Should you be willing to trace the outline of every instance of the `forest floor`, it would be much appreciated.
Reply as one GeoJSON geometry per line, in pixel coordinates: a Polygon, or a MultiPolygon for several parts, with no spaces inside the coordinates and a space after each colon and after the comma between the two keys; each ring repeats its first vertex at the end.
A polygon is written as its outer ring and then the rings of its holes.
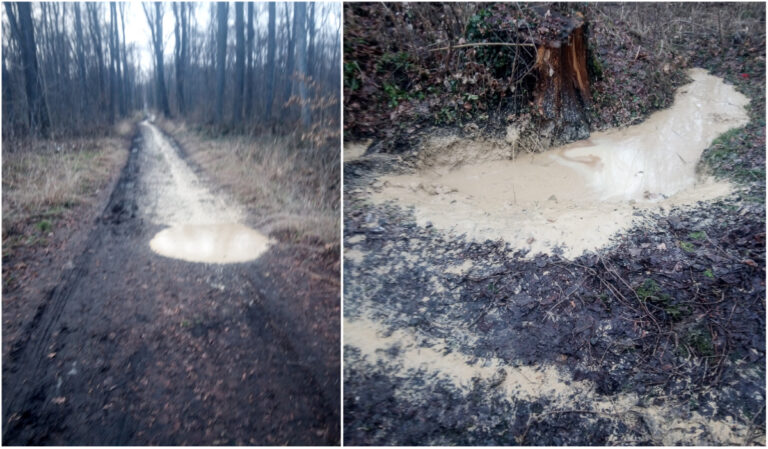
{"type": "MultiPolygon", "coordinates": [[[[696,63],[733,84],[750,99],[748,124],[725,134],[704,151],[700,171],[712,173],[736,186],[732,192],[719,198],[655,211],[636,209],[632,227],[614,235],[609,244],[572,258],[560,252],[533,254],[502,239],[477,240],[422,220],[406,202],[373,200],[392,176],[442,168],[434,164],[436,147],[410,147],[392,155],[363,150],[381,145],[344,145],[356,154],[345,161],[344,232],[344,439],[350,445],[765,445],[765,54],[759,47],[754,51],[731,50],[696,63]]],[[[444,158],[454,171],[477,156],[475,151],[465,158],[444,158]]],[[[458,145],[482,147],[492,153],[493,145],[482,139],[458,145]]]]}
{"type": "MultiPolygon", "coordinates": [[[[140,123],[132,140],[126,139],[117,145],[127,161],[105,190],[70,219],[79,223],[66,243],[46,242],[33,254],[18,249],[4,254],[4,279],[16,279],[3,285],[3,444],[113,445],[128,444],[333,444],[339,441],[339,344],[338,247],[272,238],[267,252],[251,262],[222,265],[191,263],[159,256],[150,249],[149,240],[167,225],[168,216],[181,217],[189,210],[215,212],[219,203],[238,205],[185,156],[187,152],[149,122],[140,123]],[[36,267],[30,276],[19,270],[23,264],[36,267]]],[[[258,229],[259,214],[252,209],[240,208],[243,224],[258,229]]]]}

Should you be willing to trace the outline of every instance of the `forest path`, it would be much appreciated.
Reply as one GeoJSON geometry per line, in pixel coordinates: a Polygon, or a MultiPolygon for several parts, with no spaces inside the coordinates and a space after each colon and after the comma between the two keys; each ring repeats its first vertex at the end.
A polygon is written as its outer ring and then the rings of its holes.
{"type": "Polygon", "coordinates": [[[152,123],[142,122],[121,177],[102,216],[98,218],[83,253],[73,257],[59,283],[12,349],[3,366],[3,444],[90,445],[333,444],[339,442],[339,335],[317,322],[334,322],[328,317],[338,313],[338,289],[303,273],[301,262],[311,258],[299,248],[273,242],[263,246],[263,255],[249,262],[226,264],[192,263],[157,255],[150,247],[150,240],[168,226],[231,224],[242,225],[248,218],[241,208],[212,192],[188,165],[176,147],[152,123]]]}

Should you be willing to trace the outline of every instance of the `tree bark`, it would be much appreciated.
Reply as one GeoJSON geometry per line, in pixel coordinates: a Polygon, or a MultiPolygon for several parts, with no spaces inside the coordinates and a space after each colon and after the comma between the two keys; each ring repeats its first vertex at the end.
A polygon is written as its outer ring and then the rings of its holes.
{"type": "Polygon", "coordinates": [[[44,95],[38,67],[34,28],[31,15],[31,3],[17,2],[15,6],[18,14],[17,18],[10,3],[5,3],[12,29],[16,30],[16,34],[19,39],[19,46],[21,50],[26,93],[28,105],[28,117],[30,129],[39,131],[42,135],[47,136],[49,131],[50,121],[45,103],[44,95]]]}
{"type": "Polygon", "coordinates": [[[216,119],[218,123],[222,123],[223,114],[224,92],[225,82],[227,31],[228,2],[219,2],[217,5],[217,20],[218,24],[217,39],[216,65],[217,69],[216,82],[217,87],[216,100],[216,119]]]}
{"type": "Polygon", "coordinates": [[[244,25],[244,11],[242,2],[235,2],[235,35],[236,39],[235,58],[235,92],[233,104],[232,124],[236,124],[241,121],[243,110],[243,100],[245,72],[245,48],[244,25]]]}
{"type": "Polygon", "coordinates": [[[537,55],[536,64],[537,82],[534,91],[534,103],[536,112],[545,122],[555,140],[568,141],[580,140],[589,137],[589,124],[585,110],[591,103],[591,99],[587,69],[587,25],[578,17],[569,19],[560,17],[560,21],[567,21],[557,39],[540,39],[537,43],[537,55]]]}
{"type": "Polygon", "coordinates": [[[248,2],[247,17],[248,26],[247,24],[246,53],[246,69],[245,92],[245,118],[249,120],[252,116],[253,106],[253,52],[255,31],[254,30],[254,2],[248,2]]]}
{"type": "Polygon", "coordinates": [[[87,75],[85,66],[84,41],[83,36],[80,3],[78,2],[74,4],[75,10],[76,47],[78,69],[79,73],[79,79],[80,91],[78,97],[80,101],[80,116],[81,120],[85,119],[85,112],[87,108],[88,101],[87,88],[87,83],[86,79],[87,75]]]}
{"type": "MultiPolygon", "coordinates": [[[[290,98],[292,93],[294,69],[294,56],[296,21],[295,12],[293,16],[293,27],[289,26],[289,16],[288,9],[290,4],[286,4],[286,10],[285,14],[286,22],[286,30],[288,34],[288,49],[286,59],[286,81],[284,97],[283,101],[287,102],[290,98]]],[[[295,11],[295,3],[293,3],[294,9],[295,11]]]]}
{"type": "Polygon", "coordinates": [[[110,55],[110,95],[109,118],[109,123],[114,123],[118,100],[118,70],[116,66],[117,61],[115,36],[116,26],[116,7],[115,3],[110,3],[109,49],[110,55]]]}
{"type": "Polygon", "coordinates": [[[185,112],[184,87],[183,89],[185,64],[184,53],[184,48],[186,35],[184,13],[186,6],[184,3],[177,3],[173,2],[172,7],[175,20],[174,34],[175,38],[175,61],[176,83],[176,92],[178,112],[181,116],[185,116],[185,112]]]}
{"type": "Polygon", "coordinates": [[[311,122],[311,117],[307,85],[307,57],[306,46],[307,42],[306,21],[306,2],[298,2],[294,4],[294,14],[296,23],[294,31],[295,36],[297,72],[302,125],[305,129],[309,129],[311,122]]]}
{"type": "Polygon", "coordinates": [[[126,48],[125,31],[125,3],[119,3],[121,32],[122,38],[122,48],[121,52],[122,56],[122,92],[121,90],[122,103],[124,106],[124,114],[127,110],[132,109],[132,103],[128,94],[128,90],[129,78],[126,73],[128,69],[126,48]]]}
{"type": "Polygon", "coordinates": [[[264,114],[265,121],[271,120],[271,114],[274,96],[275,66],[275,58],[276,44],[275,33],[276,11],[275,2],[269,2],[268,7],[268,46],[266,76],[267,83],[266,90],[266,100],[264,114]]]}
{"type": "Polygon", "coordinates": [[[162,22],[163,16],[162,3],[154,2],[155,10],[154,19],[145,5],[144,9],[150,28],[155,56],[157,84],[157,100],[162,113],[167,117],[171,116],[165,83],[163,56],[163,35],[162,22]]]}
{"type": "Polygon", "coordinates": [[[89,14],[90,30],[91,37],[94,47],[94,51],[97,55],[98,67],[98,73],[99,103],[102,113],[104,112],[106,100],[105,87],[105,68],[104,57],[102,49],[101,31],[98,16],[98,11],[99,5],[95,3],[86,3],[86,7],[89,14]]]}

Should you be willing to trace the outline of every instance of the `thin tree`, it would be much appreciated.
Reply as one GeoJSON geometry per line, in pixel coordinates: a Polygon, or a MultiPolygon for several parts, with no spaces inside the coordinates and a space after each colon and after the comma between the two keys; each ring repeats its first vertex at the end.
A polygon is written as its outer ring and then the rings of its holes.
{"type": "Polygon", "coordinates": [[[266,90],[267,97],[264,112],[264,120],[271,120],[272,103],[273,105],[275,82],[275,54],[276,50],[275,33],[276,12],[275,2],[269,2],[268,7],[268,46],[266,77],[267,81],[266,90]]]}
{"type": "MultiPolygon", "coordinates": [[[[294,20],[293,27],[289,26],[289,4],[286,4],[285,14],[285,18],[288,46],[286,61],[286,81],[284,98],[286,102],[291,97],[294,71],[294,55],[296,20],[294,12],[293,22],[294,20]]],[[[293,6],[295,10],[295,2],[293,6]]]]}
{"type": "Polygon", "coordinates": [[[233,104],[233,108],[232,123],[235,124],[241,121],[243,110],[242,108],[243,104],[245,66],[244,10],[242,2],[235,2],[235,35],[236,39],[235,58],[235,92],[233,104]]]}
{"type": "Polygon", "coordinates": [[[122,48],[121,52],[122,56],[122,74],[123,78],[121,95],[123,99],[123,103],[126,111],[132,108],[132,102],[130,97],[128,94],[128,86],[130,78],[127,75],[128,65],[126,48],[125,29],[125,3],[120,1],[119,5],[122,42],[122,48]]]}
{"type": "Polygon", "coordinates": [[[46,106],[38,66],[34,30],[31,14],[31,3],[18,2],[14,5],[19,18],[14,12],[14,7],[9,3],[5,3],[12,32],[15,36],[21,50],[24,69],[25,88],[28,105],[28,118],[30,129],[37,130],[44,136],[48,135],[50,120],[46,106]]]}
{"type": "Polygon", "coordinates": [[[86,79],[87,76],[85,64],[85,45],[83,37],[80,3],[78,1],[74,6],[75,16],[76,48],[80,90],[78,97],[80,102],[80,118],[83,119],[84,117],[88,99],[86,79]]]}
{"type": "Polygon", "coordinates": [[[311,120],[307,84],[307,56],[306,47],[307,43],[306,20],[306,2],[298,2],[294,4],[294,11],[295,25],[294,29],[296,52],[296,70],[298,79],[299,95],[302,124],[306,130],[310,127],[311,120]]]}
{"type": "Polygon", "coordinates": [[[155,60],[158,102],[163,114],[167,117],[171,116],[165,84],[163,57],[163,35],[162,26],[163,12],[162,3],[154,2],[155,9],[154,18],[146,3],[142,4],[150,29],[155,56],[155,60]]]}
{"type": "Polygon", "coordinates": [[[253,102],[252,98],[253,96],[253,53],[255,30],[254,32],[254,2],[248,2],[247,17],[247,32],[246,47],[246,69],[245,92],[245,117],[249,119],[252,117],[253,102]]]}
{"type": "Polygon", "coordinates": [[[98,65],[98,75],[99,105],[102,112],[106,109],[106,100],[105,87],[106,83],[105,76],[105,68],[104,55],[102,49],[102,43],[101,28],[98,15],[100,7],[98,3],[88,2],[86,6],[88,12],[90,25],[89,29],[91,38],[93,45],[93,51],[96,53],[98,65]]]}
{"type": "Polygon", "coordinates": [[[218,123],[222,123],[223,111],[223,107],[225,80],[226,58],[227,30],[228,6],[228,2],[217,2],[217,20],[218,24],[217,39],[216,64],[217,68],[216,82],[217,86],[216,93],[216,119],[218,123]]]}
{"type": "Polygon", "coordinates": [[[174,3],[172,4],[175,21],[174,33],[176,42],[175,49],[176,88],[176,94],[179,113],[184,116],[186,108],[184,94],[184,81],[186,61],[185,49],[187,37],[186,14],[187,5],[184,3],[174,3]]]}
{"type": "Polygon", "coordinates": [[[117,46],[115,41],[116,21],[116,7],[115,3],[110,3],[110,15],[109,38],[110,66],[110,96],[109,119],[110,123],[114,123],[118,100],[118,73],[116,49],[117,46]]]}

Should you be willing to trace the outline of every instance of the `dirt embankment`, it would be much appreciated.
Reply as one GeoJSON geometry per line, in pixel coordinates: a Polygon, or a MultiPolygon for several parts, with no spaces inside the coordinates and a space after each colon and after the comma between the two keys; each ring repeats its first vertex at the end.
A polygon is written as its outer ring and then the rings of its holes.
{"type": "Polygon", "coordinates": [[[338,288],[323,270],[325,259],[321,251],[304,245],[276,244],[255,261],[225,265],[194,263],[163,257],[152,251],[148,242],[165,227],[168,214],[183,221],[183,213],[216,209],[223,201],[203,179],[178,178],[168,156],[157,150],[158,138],[180,157],[177,151],[153,125],[143,122],[131,145],[128,161],[82,252],[72,255],[60,282],[55,286],[3,359],[3,440],[5,444],[335,444],[339,437],[338,317],[338,288]],[[195,201],[184,211],[163,206],[162,196],[180,189],[186,179],[201,195],[177,195],[195,201]]]}

